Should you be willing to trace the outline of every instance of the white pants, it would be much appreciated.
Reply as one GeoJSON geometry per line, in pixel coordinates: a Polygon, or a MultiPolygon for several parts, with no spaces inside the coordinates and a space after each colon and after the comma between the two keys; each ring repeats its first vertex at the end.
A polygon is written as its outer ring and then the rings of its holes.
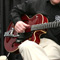
{"type": "Polygon", "coordinates": [[[23,58],[23,60],[60,60],[60,46],[54,42],[50,39],[45,38],[41,38],[43,39],[40,39],[40,44],[39,45],[36,43],[32,41],[27,40],[18,46],[19,50],[19,51],[21,54],[23,58]]]}

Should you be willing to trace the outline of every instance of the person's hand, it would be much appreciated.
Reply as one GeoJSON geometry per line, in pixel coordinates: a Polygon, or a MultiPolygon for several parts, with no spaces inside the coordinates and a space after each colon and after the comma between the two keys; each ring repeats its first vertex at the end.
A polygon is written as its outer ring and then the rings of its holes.
{"type": "Polygon", "coordinates": [[[24,32],[26,28],[30,27],[31,26],[27,24],[22,21],[18,21],[15,25],[15,31],[18,33],[23,33],[24,32]]]}
{"type": "Polygon", "coordinates": [[[59,4],[60,2],[60,0],[50,0],[51,4],[54,5],[59,4]]]}

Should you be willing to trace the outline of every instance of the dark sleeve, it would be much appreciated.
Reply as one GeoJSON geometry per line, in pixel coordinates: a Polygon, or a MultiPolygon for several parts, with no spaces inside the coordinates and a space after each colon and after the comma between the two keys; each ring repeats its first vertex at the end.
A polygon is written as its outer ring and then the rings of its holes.
{"type": "Polygon", "coordinates": [[[10,17],[10,19],[15,25],[16,22],[21,20],[21,16],[25,14],[28,14],[29,12],[30,3],[27,1],[23,2],[25,3],[19,4],[17,6],[13,6],[15,7],[11,10],[10,16],[9,14],[10,17]]]}

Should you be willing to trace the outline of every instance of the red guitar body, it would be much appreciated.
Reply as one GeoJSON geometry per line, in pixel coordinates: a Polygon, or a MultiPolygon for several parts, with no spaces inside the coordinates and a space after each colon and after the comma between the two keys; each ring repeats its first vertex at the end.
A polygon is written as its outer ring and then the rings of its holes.
{"type": "MultiPolygon", "coordinates": [[[[36,15],[31,18],[30,18],[26,15],[25,15],[21,17],[22,21],[23,21],[28,24],[32,26],[33,25],[39,24],[48,23],[48,19],[44,16],[41,14],[36,14],[36,15]]],[[[16,42],[17,36],[16,38],[10,37],[5,37],[4,42],[5,49],[9,52],[14,52],[18,51],[18,45],[20,45],[20,43],[16,43],[15,40],[16,42]]],[[[40,36],[45,33],[46,33],[45,29],[43,30],[38,30],[34,31],[31,37],[29,38],[28,39],[37,43],[38,45],[40,42],[40,36]]],[[[8,31],[13,27],[14,29],[14,24],[11,22],[8,27],[7,31],[8,31]]],[[[26,32],[30,32],[31,30],[31,28],[28,28],[24,31],[26,32]]],[[[15,30],[13,34],[16,35],[17,33],[15,30]]]]}

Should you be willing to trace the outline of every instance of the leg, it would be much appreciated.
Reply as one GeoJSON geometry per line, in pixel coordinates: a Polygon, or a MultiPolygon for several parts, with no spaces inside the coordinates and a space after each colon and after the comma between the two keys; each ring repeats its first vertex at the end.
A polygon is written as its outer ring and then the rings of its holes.
{"type": "Polygon", "coordinates": [[[50,39],[43,38],[42,40],[41,38],[41,42],[40,47],[41,45],[48,56],[49,58],[49,60],[60,60],[60,46],[50,39]],[[46,43],[45,44],[45,42],[46,42],[46,43]]]}
{"type": "Polygon", "coordinates": [[[18,46],[19,50],[19,51],[21,54],[23,58],[23,60],[49,60],[47,56],[42,47],[37,44],[34,42],[27,40],[26,41],[22,43],[22,44],[18,46]]]}

